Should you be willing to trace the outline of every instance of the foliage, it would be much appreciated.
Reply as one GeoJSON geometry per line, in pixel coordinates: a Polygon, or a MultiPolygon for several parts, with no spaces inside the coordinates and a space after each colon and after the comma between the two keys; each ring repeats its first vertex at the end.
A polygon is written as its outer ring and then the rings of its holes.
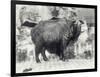
{"type": "Polygon", "coordinates": [[[25,50],[23,50],[23,53],[20,49],[19,52],[16,52],[16,57],[18,62],[26,61],[27,57],[27,51],[25,50]]]}

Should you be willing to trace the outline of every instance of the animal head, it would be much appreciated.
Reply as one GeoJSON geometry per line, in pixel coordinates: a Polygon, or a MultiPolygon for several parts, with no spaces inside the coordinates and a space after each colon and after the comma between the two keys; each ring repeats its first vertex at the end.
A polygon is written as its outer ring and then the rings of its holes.
{"type": "Polygon", "coordinates": [[[85,20],[77,20],[73,23],[76,25],[80,27],[81,27],[81,32],[87,31],[88,29],[88,28],[87,24],[85,20]]]}
{"type": "Polygon", "coordinates": [[[83,33],[86,29],[87,31],[87,26],[85,21],[81,20],[76,20],[72,22],[71,28],[71,32],[69,32],[73,35],[70,36],[71,40],[75,41],[73,43],[77,41],[81,33],[83,33]]]}

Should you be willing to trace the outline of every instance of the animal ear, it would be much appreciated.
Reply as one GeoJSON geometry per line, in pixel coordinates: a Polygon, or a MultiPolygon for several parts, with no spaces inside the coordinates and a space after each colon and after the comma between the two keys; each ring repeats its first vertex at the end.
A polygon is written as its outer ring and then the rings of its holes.
{"type": "Polygon", "coordinates": [[[80,24],[79,20],[75,20],[74,22],[73,20],[73,23],[79,25],[80,24]]]}
{"type": "Polygon", "coordinates": [[[84,24],[84,21],[83,20],[79,20],[81,24],[84,24]]]}
{"type": "Polygon", "coordinates": [[[71,23],[76,24],[76,20],[71,23]]]}

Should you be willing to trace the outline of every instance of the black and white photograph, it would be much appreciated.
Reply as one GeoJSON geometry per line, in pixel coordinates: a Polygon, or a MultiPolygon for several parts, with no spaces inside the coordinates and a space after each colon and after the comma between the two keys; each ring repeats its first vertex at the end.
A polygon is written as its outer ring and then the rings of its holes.
{"type": "Polygon", "coordinates": [[[15,56],[11,55],[14,57],[15,57],[12,63],[16,62],[15,63],[15,73],[22,74],[33,73],[33,75],[36,73],[45,72],[67,71],[69,71],[93,69],[96,69],[96,61],[97,51],[95,45],[96,47],[96,25],[96,6],[89,6],[89,4],[86,8],[85,5],[81,7],[81,4],[80,6],[76,5],[72,6],[74,4],[68,4],[63,5],[63,4],[59,6],[59,4],[55,5],[56,4],[49,4],[49,3],[45,5],[41,4],[41,2],[39,3],[32,2],[31,5],[29,3],[25,4],[18,2],[20,3],[15,3],[15,7],[14,9],[15,11],[13,15],[16,15],[13,17],[15,21],[15,23],[13,22],[15,29],[15,31],[13,30],[15,34],[15,40],[13,41],[13,45],[15,45],[15,49],[12,50],[16,50],[12,52],[15,53],[15,56]]]}

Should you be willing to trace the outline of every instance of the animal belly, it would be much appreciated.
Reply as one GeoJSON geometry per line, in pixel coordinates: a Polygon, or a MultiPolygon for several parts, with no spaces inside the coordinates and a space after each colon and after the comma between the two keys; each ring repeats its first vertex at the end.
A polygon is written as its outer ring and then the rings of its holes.
{"type": "Polygon", "coordinates": [[[60,52],[60,47],[61,45],[59,41],[58,42],[52,41],[54,42],[49,42],[45,44],[45,47],[47,51],[51,53],[55,53],[60,52]]]}

